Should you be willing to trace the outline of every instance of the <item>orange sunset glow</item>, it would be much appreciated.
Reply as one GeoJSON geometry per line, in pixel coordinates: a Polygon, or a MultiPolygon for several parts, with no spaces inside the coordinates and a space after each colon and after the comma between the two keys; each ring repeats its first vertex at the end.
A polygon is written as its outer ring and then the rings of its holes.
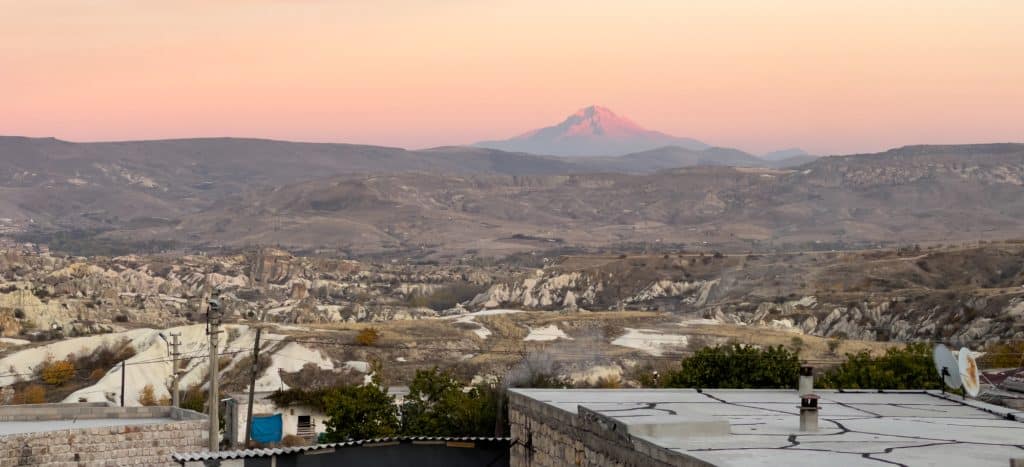
{"type": "Polygon", "coordinates": [[[586,104],[604,105],[650,129],[759,153],[794,146],[819,154],[865,152],[914,143],[968,143],[1024,140],[1024,2],[1007,0],[807,1],[801,0],[475,1],[187,0],[164,2],[129,0],[0,0],[0,135],[52,136],[75,141],[146,139],[209,136],[240,136],[309,141],[364,143],[418,148],[504,138],[555,122],[586,104]]]}

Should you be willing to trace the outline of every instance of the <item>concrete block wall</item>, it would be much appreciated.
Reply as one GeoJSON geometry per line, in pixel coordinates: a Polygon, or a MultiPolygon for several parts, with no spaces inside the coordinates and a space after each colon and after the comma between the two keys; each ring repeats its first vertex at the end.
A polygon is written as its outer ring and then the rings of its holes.
{"type": "Polygon", "coordinates": [[[192,452],[205,450],[208,446],[207,437],[208,423],[205,416],[191,411],[168,407],[145,407],[132,411],[118,407],[103,407],[95,406],[69,407],[61,403],[36,406],[3,407],[0,416],[7,420],[36,421],[55,420],[75,418],[67,414],[79,413],[78,419],[117,418],[121,419],[142,418],[170,418],[166,423],[126,424],[116,426],[70,429],[0,436],[0,466],[39,466],[76,467],[142,465],[147,466],[177,466],[170,458],[173,452],[192,452]]]}
{"type": "Polygon", "coordinates": [[[121,419],[144,418],[171,418],[177,420],[205,420],[206,416],[196,412],[175,407],[163,406],[120,407],[102,403],[59,403],[57,404],[35,404],[0,406],[0,421],[35,421],[85,419],[121,419]]]}
{"type": "Polygon", "coordinates": [[[656,466],[701,467],[710,466],[706,462],[661,447],[644,440],[633,437],[621,430],[615,431],[577,414],[573,414],[514,392],[509,392],[509,417],[511,428],[512,446],[510,455],[511,467],[543,467],[568,466],[595,467],[599,466],[626,467],[656,466]]]}

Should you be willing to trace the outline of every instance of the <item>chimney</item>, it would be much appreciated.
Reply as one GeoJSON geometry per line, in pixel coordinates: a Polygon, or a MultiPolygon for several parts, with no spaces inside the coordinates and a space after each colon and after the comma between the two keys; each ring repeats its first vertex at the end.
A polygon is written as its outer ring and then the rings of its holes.
{"type": "Polygon", "coordinates": [[[798,390],[801,398],[800,413],[800,432],[814,432],[818,431],[818,404],[819,396],[814,394],[813,373],[813,367],[809,366],[802,366],[799,371],[799,377],[798,390]]]}
{"type": "Polygon", "coordinates": [[[809,366],[801,366],[799,372],[799,381],[798,385],[799,395],[813,394],[814,390],[813,379],[813,367],[809,366]]]}
{"type": "Polygon", "coordinates": [[[800,432],[814,432],[818,431],[818,404],[819,396],[812,394],[806,394],[801,396],[800,416],[800,432]]]}

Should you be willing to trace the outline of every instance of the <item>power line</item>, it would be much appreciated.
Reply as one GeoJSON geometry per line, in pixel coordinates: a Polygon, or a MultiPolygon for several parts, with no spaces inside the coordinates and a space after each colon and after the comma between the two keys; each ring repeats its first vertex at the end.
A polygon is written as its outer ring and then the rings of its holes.
{"type": "MultiPolygon", "coordinates": [[[[263,342],[293,343],[366,349],[384,349],[458,352],[481,355],[503,355],[526,356],[533,350],[471,349],[455,349],[448,347],[427,346],[400,344],[376,344],[369,346],[353,343],[319,340],[285,338],[281,339],[264,338],[263,342]]],[[[546,349],[553,357],[585,359],[593,359],[608,358],[599,352],[565,351],[554,349],[546,349]]],[[[694,352],[683,352],[683,355],[648,355],[641,358],[646,361],[680,361],[694,352]]],[[[844,357],[824,358],[800,359],[801,362],[827,364],[842,363],[848,360],[844,357]]],[[[125,362],[124,366],[130,366],[163,363],[174,363],[174,358],[156,358],[142,361],[125,362]]],[[[742,358],[762,360],[771,360],[771,358],[763,355],[739,355],[723,356],[711,355],[713,359],[727,359],[742,358]]],[[[218,357],[231,356],[252,351],[252,349],[243,349],[235,347],[225,347],[225,351],[217,354],[218,357]]],[[[178,359],[206,358],[211,355],[202,348],[189,354],[183,355],[178,359]]],[[[97,366],[74,368],[74,373],[83,373],[98,369],[109,371],[116,370],[119,364],[112,368],[97,366]]],[[[1024,356],[1024,352],[989,352],[985,356],[1024,356]]],[[[38,371],[22,373],[2,373],[0,377],[24,377],[37,375],[38,371]]],[[[321,363],[276,352],[273,356],[312,363],[321,363]]]]}
{"type": "MultiPolygon", "coordinates": [[[[143,365],[147,364],[162,363],[172,363],[175,361],[171,358],[161,358],[157,359],[131,362],[126,362],[125,366],[143,365]]],[[[99,369],[110,371],[115,370],[122,365],[119,363],[112,368],[97,366],[74,368],[75,373],[99,369]]],[[[38,372],[30,372],[26,373],[10,373],[0,374],[0,377],[34,376],[38,372]]],[[[239,349],[234,351],[219,353],[218,356],[227,356],[252,351],[248,349],[239,349]]],[[[198,355],[192,358],[204,358],[209,357],[209,353],[202,355],[198,355]]]]}

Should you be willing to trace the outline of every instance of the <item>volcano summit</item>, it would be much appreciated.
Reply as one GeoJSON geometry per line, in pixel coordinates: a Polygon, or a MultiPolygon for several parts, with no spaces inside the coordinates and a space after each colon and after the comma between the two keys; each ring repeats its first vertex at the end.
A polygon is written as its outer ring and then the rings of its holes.
{"type": "Polygon", "coordinates": [[[568,117],[559,124],[530,131],[518,136],[504,140],[478,142],[476,146],[516,152],[563,156],[616,156],[668,146],[678,146],[693,150],[700,150],[708,148],[708,144],[689,138],[682,138],[655,131],[644,129],[629,119],[618,115],[604,107],[594,105],[581,109],[568,117]]]}

